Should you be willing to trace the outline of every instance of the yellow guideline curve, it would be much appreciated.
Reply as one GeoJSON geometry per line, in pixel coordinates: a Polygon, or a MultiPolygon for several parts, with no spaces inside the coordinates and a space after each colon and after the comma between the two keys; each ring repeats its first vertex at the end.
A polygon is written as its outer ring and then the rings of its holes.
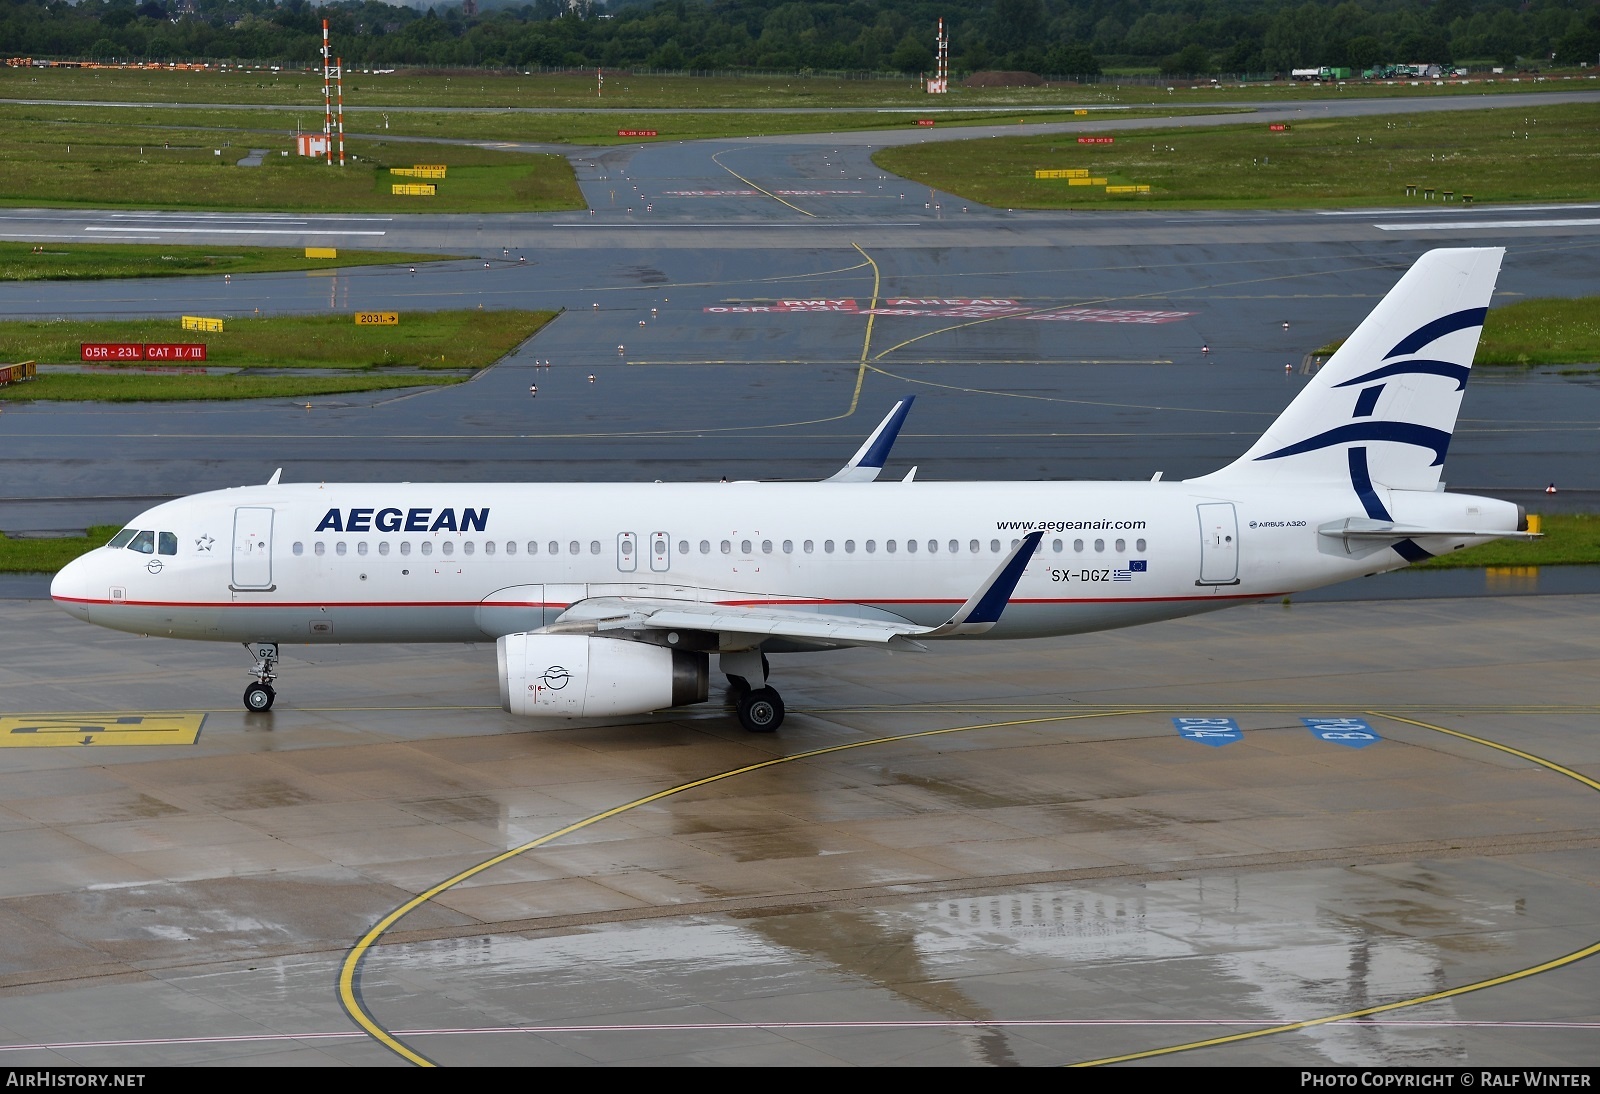
{"type": "Polygon", "coordinates": [[[817,215],[801,208],[787,201],[740,174],[721,162],[718,157],[725,153],[719,152],[710,157],[713,162],[742,182],[783,205],[797,212],[814,219],[818,219],[817,215]]]}
{"type": "Polygon", "coordinates": [[[412,898],[381,919],[353,946],[342,966],[339,981],[339,999],[352,1019],[377,1041],[418,1066],[438,1066],[433,1062],[405,1045],[377,1023],[363,1007],[356,986],[361,961],[377,940],[410,911],[462,882],[523,853],[628,811],[693,789],[774,766],[843,751],[927,737],[988,729],[1148,713],[1140,708],[1012,720],[902,734],[821,748],[765,760],[674,786],[593,815],[499,854],[463,871],[412,898]]]}
{"type": "MultiPolygon", "coordinates": [[[[1070,1067],[1091,1067],[1147,1059],[1202,1048],[1227,1044],[1344,1021],[1348,1021],[1442,1000],[1513,982],[1566,966],[1600,953],[1600,941],[1583,948],[1531,967],[1457,987],[1388,1003],[1313,1019],[1159,1048],[1079,1062],[1070,1067]]],[[[1459,731],[1397,715],[1368,710],[1367,714],[1437,732],[1518,757],[1575,780],[1593,790],[1600,791],[1600,783],[1561,765],[1515,748],[1459,731]]]]}

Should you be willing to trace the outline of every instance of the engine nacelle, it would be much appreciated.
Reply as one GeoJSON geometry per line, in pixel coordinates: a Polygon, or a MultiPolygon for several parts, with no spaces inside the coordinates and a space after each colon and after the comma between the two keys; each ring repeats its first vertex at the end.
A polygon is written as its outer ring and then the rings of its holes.
{"type": "Polygon", "coordinates": [[[582,635],[515,633],[497,639],[502,708],[513,714],[546,717],[575,717],[635,714],[707,700],[709,671],[707,654],[624,640],[582,635]]]}

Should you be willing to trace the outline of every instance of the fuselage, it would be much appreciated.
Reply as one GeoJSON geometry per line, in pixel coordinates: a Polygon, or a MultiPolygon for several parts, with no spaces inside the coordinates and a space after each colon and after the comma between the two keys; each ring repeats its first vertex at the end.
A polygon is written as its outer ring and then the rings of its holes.
{"type": "MultiPolygon", "coordinates": [[[[292,643],[481,641],[554,623],[572,604],[593,597],[632,596],[865,614],[936,626],[966,600],[1028,530],[1043,529],[1044,538],[990,638],[1017,638],[1077,633],[1170,618],[1302,590],[1406,565],[1392,549],[1355,557],[1336,549],[1317,527],[1363,513],[1348,484],[1217,487],[1179,482],[916,482],[842,485],[801,483],[633,484],[275,484],[203,493],[154,507],[133,520],[123,536],[64,567],[51,586],[54,599],[78,618],[113,629],[187,639],[292,643]]],[[[1516,506],[1467,494],[1383,491],[1395,520],[1490,533],[1516,528],[1516,506]]],[[[1436,555],[1480,540],[1457,536],[1424,545],[1436,555]]]]}

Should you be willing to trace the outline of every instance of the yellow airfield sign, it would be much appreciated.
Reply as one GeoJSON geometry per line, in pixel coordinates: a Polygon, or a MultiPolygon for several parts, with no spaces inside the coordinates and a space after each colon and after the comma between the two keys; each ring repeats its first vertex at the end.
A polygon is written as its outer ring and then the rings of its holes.
{"type": "Polygon", "coordinates": [[[54,713],[0,716],[0,747],[31,747],[103,745],[187,745],[195,743],[206,718],[206,714],[151,712],[95,713],[54,713]]]}
{"type": "Polygon", "coordinates": [[[360,312],[354,313],[354,320],[356,325],[398,325],[399,317],[398,312],[360,312]]]}

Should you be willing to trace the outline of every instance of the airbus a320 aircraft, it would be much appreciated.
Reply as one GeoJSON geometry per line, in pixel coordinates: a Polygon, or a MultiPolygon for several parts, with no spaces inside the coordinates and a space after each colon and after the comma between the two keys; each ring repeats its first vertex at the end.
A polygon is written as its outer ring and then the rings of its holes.
{"type": "Polygon", "coordinates": [[[278,482],[204,493],[156,506],[56,576],[51,596],[73,616],[102,626],[142,634],[245,643],[256,659],[244,704],[253,712],[272,708],[280,643],[497,642],[500,698],[507,712],[538,717],[626,716],[708,699],[711,653],[732,686],[741,723],[752,732],[774,731],[784,719],[784,703],[768,682],[768,655],[858,646],[906,649],[948,639],[1026,638],[1087,632],[1194,614],[1381,572],[1499,537],[1528,535],[1521,507],[1495,499],[1443,492],[1440,474],[1504,250],[1451,248],[1424,254],[1247,453],[1217,472],[1181,482],[932,482],[873,482],[910,404],[904,399],[840,474],[818,483],[618,484],[287,484],[278,482]]]}

